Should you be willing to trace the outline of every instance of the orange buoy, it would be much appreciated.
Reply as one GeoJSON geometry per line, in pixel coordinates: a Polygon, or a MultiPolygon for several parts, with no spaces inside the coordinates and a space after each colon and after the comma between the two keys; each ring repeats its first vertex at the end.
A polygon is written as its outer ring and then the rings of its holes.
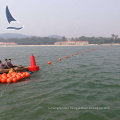
{"type": "Polygon", "coordinates": [[[3,76],[1,77],[7,79],[7,76],[3,76]]]}
{"type": "Polygon", "coordinates": [[[22,79],[26,76],[24,74],[21,74],[21,79],[22,79]]]}
{"type": "Polygon", "coordinates": [[[68,56],[66,56],[64,57],[68,58],[68,56]]]}
{"type": "Polygon", "coordinates": [[[24,72],[22,73],[24,77],[26,77],[26,73],[24,72]]]}
{"type": "Polygon", "coordinates": [[[12,81],[15,82],[17,82],[17,78],[15,76],[12,81]]]}
{"type": "Polygon", "coordinates": [[[73,56],[73,54],[70,55],[73,56]]]}
{"type": "Polygon", "coordinates": [[[77,52],[76,55],[78,54],[77,52]]]}
{"type": "Polygon", "coordinates": [[[30,77],[30,74],[28,72],[16,73],[18,72],[14,72],[11,74],[7,73],[9,74],[5,74],[5,73],[1,75],[0,73],[0,81],[1,83],[5,83],[8,82],[6,83],[16,82],[26,77],[30,77]]]}
{"type": "Polygon", "coordinates": [[[3,73],[2,76],[7,76],[7,74],[5,73],[3,73]]]}
{"type": "Polygon", "coordinates": [[[26,73],[26,77],[30,77],[30,75],[27,71],[26,73]]]}
{"type": "Polygon", "coordinates": [[[2,78],[1,81],[3,83],[5,83],[7,80],[7,78],[2,78]]]}
{"type": "Polygon", "coordinates": [[[48,60],[48,64],[51,64],[50,60],[49,62],[48,60]]]}
{"type": "Polygon", "coordinates": [[[79,53],[81,53],[80,51],[79,53]]]}
{"type": "Polygon", "coordinates": [[[6,82],[9,83],[13,82],[12,81],[9,77],[6,82]]]}
{"type": "Polygon", "coordinates": [[[21,79],[21,76],[19,75],[16,76],[18,81],[19,80],[21,79]]]}
{"type": "Polygon", "coordinates": [[[22,74],[23,76],[24,79],[26,76],[26,74],[25,73],[22,74]]]}
{"type": "Polygon", "coordinates": [[[60,61],[61,59],[62,58],[57,59],[60,61]]]}
{"type": "Polygon", "coordinates": [[[12,76],[12,75],[8,73],[7,76],[8,78],[12,76]]]}
{"type": "Polygon", "coordinates": [[[0,75],[0,83],[2,78],[0,75]]]}

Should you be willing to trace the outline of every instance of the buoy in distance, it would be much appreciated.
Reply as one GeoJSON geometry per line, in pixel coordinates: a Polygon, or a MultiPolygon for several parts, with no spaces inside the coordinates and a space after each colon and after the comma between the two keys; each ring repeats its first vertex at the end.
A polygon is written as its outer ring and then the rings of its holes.
{"type": "Polygon", "coordinates": [[[70,55],[73,56],[73,54],[70,55]]]}
{"type": "Polygon", "coordinates": [[[48,60],[48,64],[51,64],[50,60],[49,62],[48,60]]]}
{"type": "Polygon", "coordinates": [[[77,52],[76,55],[78,54],[77,52]]]}
{"type": "Polygon", "coordinates": [[[62,58],[57,59],[60,61],[61,59],[62,58]]]}
{"type": "Polygon", "coordinates": [[[64,57],[68,58],[68,56],[66,56],[64,57]]]}

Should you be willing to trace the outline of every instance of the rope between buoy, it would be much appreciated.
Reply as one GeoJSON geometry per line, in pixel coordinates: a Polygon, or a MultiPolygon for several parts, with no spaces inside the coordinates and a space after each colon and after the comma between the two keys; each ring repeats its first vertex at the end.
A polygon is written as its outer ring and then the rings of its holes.
{"type": "MultiPolygon", "coordinates": [[[[76,53],[75,55],[78,55],[79,54],[88,52],[99,49],[110,47],[112,47],[112,44],[111,46],[103,47],[95,48],[88,50],[76,53]]],[[[49,65],[47,64],[51,65],[49,64],[56,62],[61,60],[59,60],[56,60],[52,61],[50,63],[50,61],[47,63],[40,64],[40,66],[49,65]]],[[[62,61],[62,59],[69,58],[68,56],[64,56],[66,57],[62,57],[61,59],[62,61]]],[[[69,56],[72,57],[73,57],[73,53],[72,56],[69,56]]]]}
{"type": "Polygon", "coordinates": [[[5,89],[2,91],[2,92],[0,96],[0,99],[7,88],[7,86],[8,86],[10,82],[6,85],[5,89]]]}

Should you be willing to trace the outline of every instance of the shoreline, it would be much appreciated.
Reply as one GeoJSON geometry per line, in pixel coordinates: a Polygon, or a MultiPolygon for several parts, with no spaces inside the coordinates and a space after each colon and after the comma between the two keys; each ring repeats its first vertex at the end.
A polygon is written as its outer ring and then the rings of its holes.
{"type": "Polygon", "coordinates": [[[38,46],[93,46],[106,45],[120,45],[120,44],[90,44],[86,45],[13,45],[15,46],[9,45],[0,45],[0,47],[24,47],[27,46],[25,47],[38,46]]]}

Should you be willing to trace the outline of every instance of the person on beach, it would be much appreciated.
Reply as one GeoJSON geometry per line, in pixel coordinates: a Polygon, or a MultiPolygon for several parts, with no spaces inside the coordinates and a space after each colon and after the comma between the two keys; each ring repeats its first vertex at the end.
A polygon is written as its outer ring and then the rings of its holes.
{"type": "Polygon", "coordinates": [[[3,69],[10,68],[7,64],[3,64],[1,60],[0,61],[0,69],[3,69]]]}

